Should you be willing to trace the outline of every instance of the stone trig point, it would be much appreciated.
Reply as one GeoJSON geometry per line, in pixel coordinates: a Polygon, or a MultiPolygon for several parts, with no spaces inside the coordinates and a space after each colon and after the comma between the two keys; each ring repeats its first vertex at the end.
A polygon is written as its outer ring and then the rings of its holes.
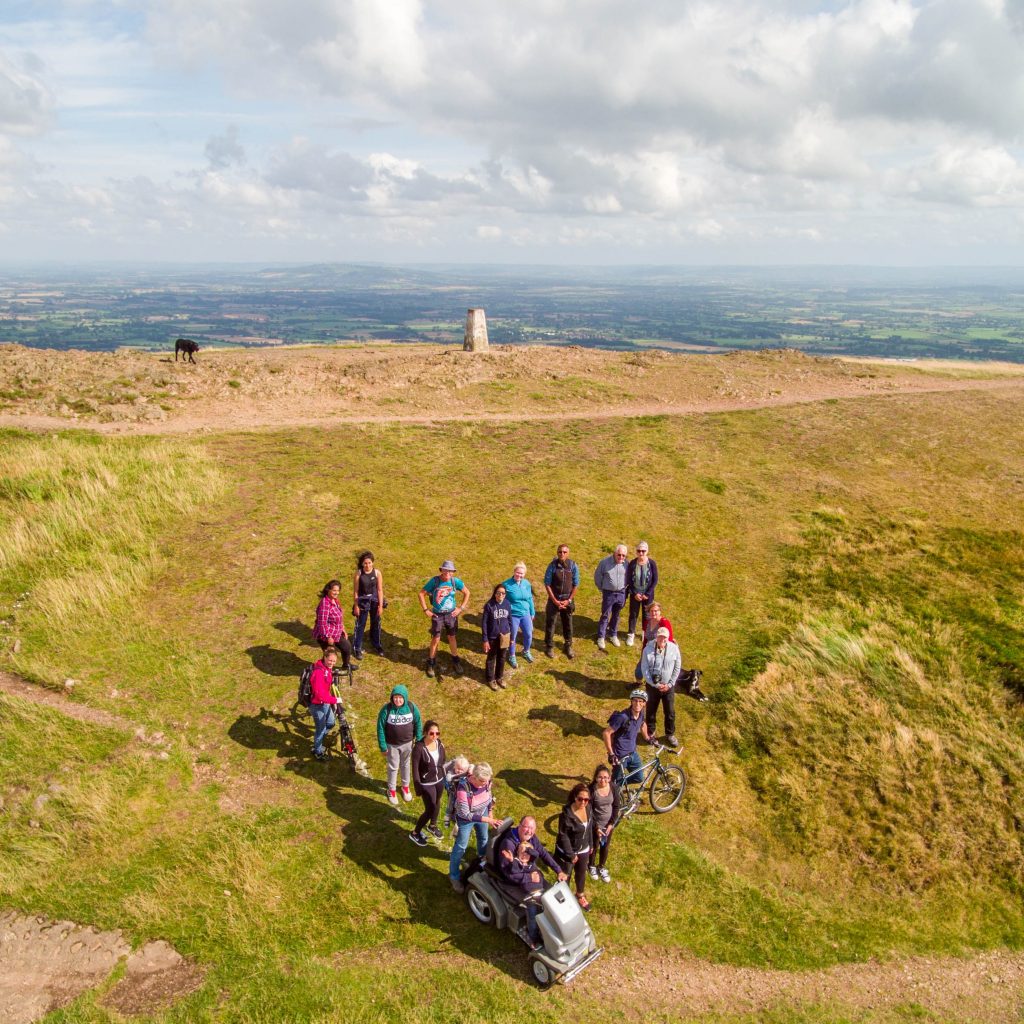
{"type": "Polygon", "coordinates": [[[464,341],[464,351],[478,351],[487,350],[489,345],[485,312],[484,308],[469,308],[467,314],[464,341]]]}

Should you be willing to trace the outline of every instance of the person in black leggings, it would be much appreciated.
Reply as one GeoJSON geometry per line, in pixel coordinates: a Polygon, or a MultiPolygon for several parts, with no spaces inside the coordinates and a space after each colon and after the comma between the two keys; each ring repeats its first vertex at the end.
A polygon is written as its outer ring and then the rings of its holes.
{"type": "Polygon", "coordinates": [[[427,840],[423,833],[424,828],[439,841],[444,836],[437,825],[437,821],[444,789],[446,754],[440,739],[440,729],[437,723],[431,720],[424,724],[423,739],[415,745],[411,758],[412,775],[415,791],[424,801],[424,810],[410,835],[410,839],[418,846],[427,846],[427,840]]]}
{"type": "Polygon", "coordinates": [[[613,830],[617,822],[620,808],[619,801],[619,790],[612,782],[610,768],[603,764],[597,767],[589,789],[593,814],[595,850],[590,859],[589,874],[591,879],[610,883],[611,877],[606,865],[613,830]]]}
{"type": "Polygon", "coordinates": [[[576,888],[576,897],[583,911],[590,910],[590,904],[584,892],[589,861],[594,847],[594,829],[589,786],[579,782],[571,791],[567,802],[560,812],[555,856],[564,871],[573,874],[576,888]]]}

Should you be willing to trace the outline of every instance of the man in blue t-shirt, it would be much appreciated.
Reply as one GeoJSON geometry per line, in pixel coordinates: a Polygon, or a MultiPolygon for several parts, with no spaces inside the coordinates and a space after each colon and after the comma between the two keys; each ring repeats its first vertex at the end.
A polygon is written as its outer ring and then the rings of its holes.
{"type": "Polygon", "coordinates": [[[642,767],[641,759],[636,749],[638,735],[642,735],[644,739],[650,741],[645,716],[647,697],[645,690],[635,689],[630,693],[630,707],[612,714],[602,735],[613,770],[613,782],[620,787],[625,780],[633,781],[642,767]]]}
{"type": "Polygon", "coordinates": [[[463,672],[463,665],[458,655],[456,635],[458,618],[468,605],[470,593],[463,581],[455,576],[455,566],[451,560],[445,560],[439,568],[439,573],[426,582],[419,594],[421,607],[430,620],[430,644],[426,670],[427,676],[432,677],[437,674],[436,655],[442,631],[446,633],[451,653],[453,675],[460,676],[463,672]]]}

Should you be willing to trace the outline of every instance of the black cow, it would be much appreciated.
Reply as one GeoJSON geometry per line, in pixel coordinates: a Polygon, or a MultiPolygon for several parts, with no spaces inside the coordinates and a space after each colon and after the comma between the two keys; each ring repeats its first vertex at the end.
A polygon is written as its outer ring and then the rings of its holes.
{"type": "Polygon", "coordinates": [[[194,353],[198,352],[200,347],[195,341],[183,338],[178,338],[175,343],[175,362],[177,362],[179,353],[183,354],[183,359],[186,354],[189,362],[194,363],[196,362],[193,357],[194,353]]]}

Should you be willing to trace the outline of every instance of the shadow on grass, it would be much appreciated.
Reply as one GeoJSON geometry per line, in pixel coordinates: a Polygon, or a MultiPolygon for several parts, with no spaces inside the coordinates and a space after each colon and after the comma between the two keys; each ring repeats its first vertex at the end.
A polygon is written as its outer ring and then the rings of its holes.
{"type": "Polygon", "coordinates": [[[497,773],[497,777],[515,792],[529,800],[535,808],[549,807],[553,804],[560,806],[564,803],[573,785],[588,779],[582,775],[574,776],[542,772],[533,768],[520,768],[518,769],[505,769],[497,773]]]}
{"type": "Polygon", "coordinates": [[[513,979],[528,981],[526,948],[507,931],[496,933],[475,921],[462,898],[453,892],[447,879],[449,853],[432,842],[421,849],[407,838],[424,805],[419,800],[394,808],[386,802],[382,781],[363,778],[350,770],[345,759],[333,752],[331,734],[326,744],[330,757],[324,762],[315,761],[309,751],[313,730],[312,720],[302,709],[284,713],[261,709],[256,715],[240,716],[227,731],[232,740],[250,749],[270,750],[285,759],[284,770],[322,788],[327,809],[340,820],[344,840],[342,856],[353,862],[369,878],[388,885],[405,898],[408,915],[393,914],[383,918],[389,924],[404,926],[410,921],[431,928],[442,935],[433,952],[451,950],[491,964],[513,979]]]}
{"type": "Polygon", "coordinates": [[[603,728],[600,724],[574,711],[554,704],[550,704],[542,708],[534,708],[529,711],[527,717],[531,721],[539,721],[548,722],[561,729],[563,737],[573,736],[601,738],[603,728]]]}
{"type": "Polygon", "coordinates": [[[263,674],[280,677],[285,676],[293,676],[297,679],[303,670],[313,659],[305,660],[293,652],[280,650],[269,645],[258,645],[247,648],[246,652],[250,657],[255,668],[263,674]]]}
{"type": "Polygon", "coordinates": [[[627,667],[624,663],[621,677],[617,679],[597,679],[574,670],[549,669],[551,676],[568,687],[578,690],[590,697],[603,699],[627,697],[630,690],[636,685],[633,674],[635,662],[631,659],[627,667]]]}
{"type": "Polygon", "coordinates": [[[312,639],[312,627],[296,619],[297,620],[283,621],[274,623],[274,628],[299,641],[301,646],[315,649],[319,649],[319,645],[312,639]]]}

